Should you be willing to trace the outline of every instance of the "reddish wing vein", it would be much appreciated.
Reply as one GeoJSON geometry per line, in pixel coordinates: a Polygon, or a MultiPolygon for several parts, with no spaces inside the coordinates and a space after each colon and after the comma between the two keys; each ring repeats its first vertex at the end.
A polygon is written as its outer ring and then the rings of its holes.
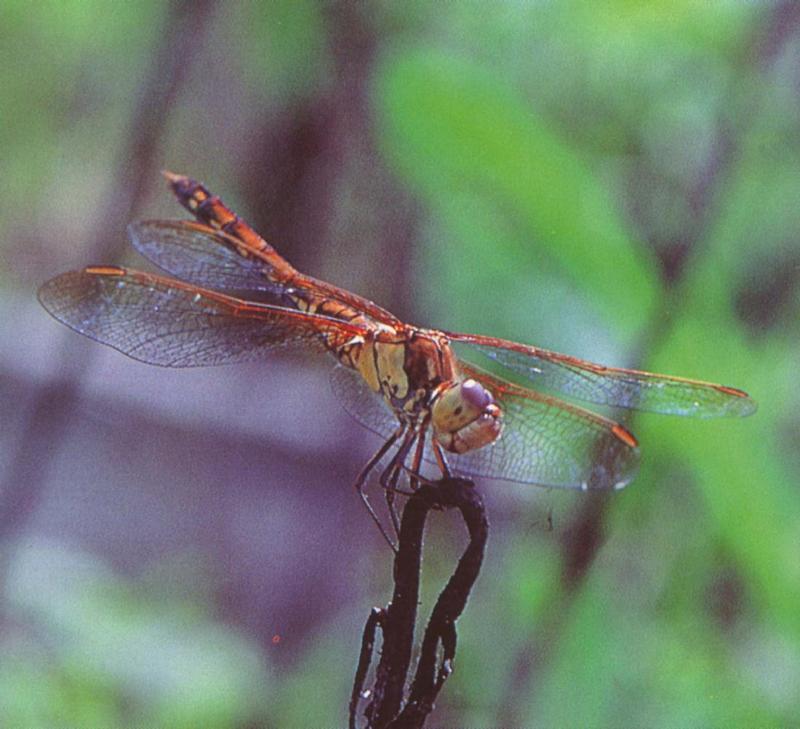
{"type": "Polygon", "coordinates": [[[96,267],[63,274],[45,283],[38,293],[43,306],[57,319],[78,332],[114,348],[135,359],[152,364],[175,367],[213,365],[258,359],[272,349],[298,347],[306,350],[323,351],[330,346],[340,346],[353,338],[366,334],[363,327],[322,316],[265,304],[256,304],[173,280],[145,273],[113,267],[96,267]]]}
{"type": "Polygon", "coordinates": [[[744,416],[755,412],[756,404],[747,394],[737,389],[711,383],[627,369],[606,367],[569,356],[527,345],[478,335],[446,333],[454,341],[470,344],[474,350],[529,380],[545,390],[556,391],[583,401],[645,411],[701,417],[744,416]]]}

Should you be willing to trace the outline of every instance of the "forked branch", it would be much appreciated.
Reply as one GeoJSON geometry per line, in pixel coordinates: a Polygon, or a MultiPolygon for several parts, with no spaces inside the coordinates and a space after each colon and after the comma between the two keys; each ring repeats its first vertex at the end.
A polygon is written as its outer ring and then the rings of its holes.
{"type": "Polygon", "coordinates": [[[394,570],[395,587],[391,603],[384,609],[374,608],[366,622],[350,705],[350,728],[355,729],[358,705],[361,698],[372,698],[364,711],[368,729],[399,729],[422,727],[445,681],[452,671],[456,648],[455,622],[462,613],[472,587],[479,573],[488,536],[488,524],[484,505],[474,483],[464,479],[447,478],[423,485],[409,498],[403,513],[394,570]],[[405,695],[406,680],[411,659],[418,598],[424,526],[430,509],[442,509],[459,508],[469,534],[470,541],[449,581],[437,599],[425,632],[416,672],[407,699],[405,695]],[[380,626],[382,634],[381,658],[376,670],[373,690],[363,691],[373,651],[376,632],[380,626]]]}

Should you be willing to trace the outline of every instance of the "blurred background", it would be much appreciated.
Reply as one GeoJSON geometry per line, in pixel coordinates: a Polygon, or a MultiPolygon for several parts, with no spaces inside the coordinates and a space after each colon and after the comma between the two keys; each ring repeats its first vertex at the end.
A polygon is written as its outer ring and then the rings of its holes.
{"type": "MultiPolygon", "coordinates": [[[[44,279],[95,262],[144,266],[126,243],[125,225],[136,218],[184,217],[158,173],[164,167],[203,180],[302,270],[367,296],[414,323],[507,337],[606,363],[723,382],[749,391],[761,408],[749,420],[707,421],[640,414],[626,421],[642,442],[641,474],[627,489],[605,498],[482,482],[492,524],[486,563],[460,624],[456,667],[431,719],[438,727],[788,726],[800,717],[800,514],[797,369],[800,262],[800,3],[779,1],[582,2],[319,2],[284,0],[262,3],[69,1],[37,4],[5,0],[0,15],[0,725],[12,727],[292,727],[344,725],[363,621],[391,595],[391,555],[350,485],[378,440],[351,421],[330,391],[328,360],[277,357],[268,362],[203,370],[168,370],[142,365],[66,330],[39,308],[34,293],[44,279]]],[[[425,618],[464,545],[464,529],[453,514],[431,519],[420,617],[425,618]]]]}

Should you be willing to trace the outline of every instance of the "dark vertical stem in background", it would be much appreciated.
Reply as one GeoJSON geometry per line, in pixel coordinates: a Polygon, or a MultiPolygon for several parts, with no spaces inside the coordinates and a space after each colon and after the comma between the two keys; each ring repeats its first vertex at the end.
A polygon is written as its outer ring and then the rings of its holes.
{"type": "Polygon", "coordinates": [[[185,83],[195,57],[201,49],[214,4],[213,0],[175,0],[165,18],[162,36],[153,54],[152,62],[137,97],[127,137],[128,143],[119,155],[111,188],[108,193],[104,214],[98,218],[97,234],[90,252],[96,261],[108,261],[118,257],[119,248],[108,240],[121,240],[117,232],[125,228],[148,187],[155,178],[153,173],[162,166],[157,159],[167,121],[175,100],[185,83]]]}
{"type": "MultiPolygon", "coordinates": [[[[523,714],[522,705],[528,705],[537,688],[537,681],[568,622],[571,608],[604,541],[606,516],[611,500],[606,494],[596,494],[585,498],[562,532],[561,549],[561,563],[562,589],[553,592],[536,629],[521,646],[512,662],[498,723],[504,726],[520,726],[523,714]]],[[[734,164],[739,147],[737,141],[744,135],[758,108],[748,108],[735,115],[738,121],[734,130],[725,122],[720,122],[711,155],[698,178],[689,190],[689,206],[695,217],[687,222],[678,247],[680,251],[680,259],[663,261],[667,289],[661,311],[656,313],[650,326],[646,327],[642,346],[638,348],[637,360],[645,359],[658,343],[668,336],[671,323],[670,299],[684,272],[685,259],[691,250],[702,241],[714,220],[716,209],[713,204],[718,191],[734,164]]],[[[785,0],[774,8],[753,46],[752,64],[760,70],[766,69],[780,52],[782,45],[792,38],[800,25],[800,4],[792,0],[785,0]]],[[[728,108],[736,108],[736,99],[732,98],[728,108]]]]}
{"type": "MultiPolygon", "coordinates": [[[[108,261],[118,257],[117,245],[109,242],[121,240],[120,231],[124,230],[145,189],[145,180],[154,170],[154,162],[172,102],[182,85],[195,53],[200,48],[212,5],[208,0],[183,0],[172,4],[166,17],[162,36],[154,55],[150,69],[135,103],[126,147],[121,150],[112,183],[89,250],[93,262],[108,261]]],[[[24,527],[37,505],[49,467],[66,433],[70,417],[79,399],[79,377],[95,350],[88,347],[75,348],[73,337],[64,335],[64,343],[56,357],[61,366],[61,377],[42,386],[34,400],[20,447],[10,463],[0,496],[0,541],[3,545],[3,561],[0,565],[0,580],[4,580],[9,553],[8,544],[24,527]]]]}
{"type": "Polygon", "coordinates": [[[332,76],[325,88],[297,98],[279,112],[269,111],[263,129],[253,136],[253,145],[242,179],[241,191],[253,213],[251,223],[278,247],[296,267],[372,298],[403,318],[415,319],[411,309],[415,296],[411,298],[416,217],[412,202],[384,163],[377,148],[370,87],[381,41],[372,16],[375,10],[369,4],[334,2],[323,4],[332,76]],[[329,275],[331,263],[353,275],[350,281],[329,275]],[[369,214],[357,219],[350,212],[369,214]],[[342,200],[353,199],[352,207],[342,200]]]}

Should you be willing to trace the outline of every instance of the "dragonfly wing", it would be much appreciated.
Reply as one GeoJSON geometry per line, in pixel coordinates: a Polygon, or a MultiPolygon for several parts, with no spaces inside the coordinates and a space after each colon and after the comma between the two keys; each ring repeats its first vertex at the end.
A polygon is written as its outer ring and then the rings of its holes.
{"type": "Polygon", "coordinates": [[[492,393],[503,412],[503,430],[495,444],[449,459],[455,471],[466,476],[487,477],[551,487],[583,489],[620,489],[634,477],[637,468],[639,453],[635,438],[621,425],[568,403],[513,385],[465,363],[461,363],[462,373],[479,381],[492,393]]]}
{"type": "Polygon", "coordinates": [[[128,226],[128,235],[133,245],[143,256],[168,273],[202,287],[234,292],[260,292],[275,297],[296,289],[314,293],[323,298],[337,300],[379,321],[392,325],[401,323],[396,317],[367,299],[340,288],[297,272],[273,249],[265,250],[232,235],[193,221],[154,220],[133,223],[128,226]]]}
{"type": "Polygon", "coordinates": [[[146,258],[169,274],[203,287],[232,291],[255,291],[276,294],[283,292],[286,288],[278,282],[270,279],[273,269],[270,264],[233,237],[202,224],[188,221],[168,221],[141,221],[128,225],[128,235],[135,248],[146,258]]]}
{"type": "Polygon", "coordinates": [[[669,414],[708,417],[749,415],[756,410],[756,403],[743,391],[722,385],[628,369],[606,367],[566,355],[509,341],[476,335],[447,333],[453,341],[469,344],[471,349],[497,362],[509,370],[526,378],[542,389],[553,391],[584,401],[618,407],[669,414]]]}
{"type": "Polygon", "coordinates": [[[39,301],[54,317],[76,331],[146,363],[175,367],[204,366],[259,359],[267,352],[279,348],[300,348],[306,350],[323,351],[342,344],[365,333],[362,327],[321,316],[275,306],[248,302],[170,279],[115,267],[96,267],[63,274],[45,283],[39,291],[39,301]]]}
{"type": "MultiPolygon", "coordinates": [[[[504,428],[496,444],[461,455],[446,453],[452,471],[461,476],[499,479],[549,487],[597,489],[620,488],[632,479],[636,470],[639,454],[635,439],[620,425],[571,405],[515,386],[462,363],[463,374],[479,380],[494,394],[504,413],[504,428]]],[[[372,391],[357,372],[344,367],[336,367],[331,376],[334,392],[349,414],[364,427],[386,440],[397,429],[398,421],[381,397],[372,391]]],[[[423,460],[431,466],[437,463],[431,449],[429,436],[426,441],[423,460]]]]}
{"type": "Polygon", "coordinates": [[[397,430],[398,420],[387,405],[382,396],[371,390],[359,373],[347,367],[340,365],[333,369],[330,376],[332,389],[344,408],[352,418],[369,430],[385,439],[389,438],[397,430]]]}

